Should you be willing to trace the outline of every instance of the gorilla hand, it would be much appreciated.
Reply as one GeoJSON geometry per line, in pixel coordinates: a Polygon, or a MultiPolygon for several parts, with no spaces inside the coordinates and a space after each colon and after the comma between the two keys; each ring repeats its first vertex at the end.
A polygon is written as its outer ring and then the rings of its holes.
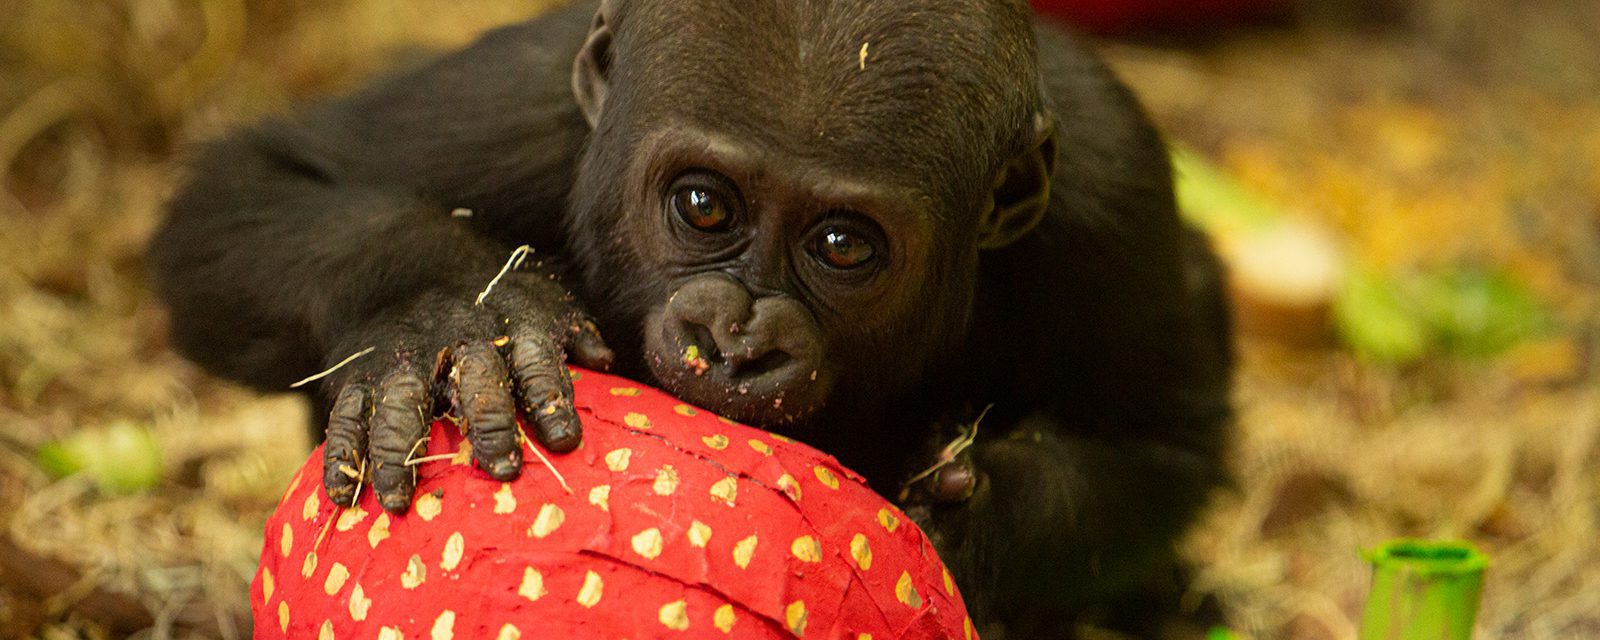
{"type": "Polygon", "coordinates": [[[354,504],[360,483],[371,483],[384,510],[402,513],[409,506],[415,486],[414,458],[424,449],[423,440],[437,407],[453,405],[465,426],[477,465],[498,480],[511,480],[519,474],[523,460],[516,415],[522,410],[538,441],[554,452],[571,451],[581,441],[581,427],[572,402],[572,387],[565,361],[568,356],[581,366],[606,370],[614,359],[591,320],[575,306],[559,284],[538,274],[509,272],[478,300],[473,292],[434,290],[397,305],[337,339],[330,361],[371,347],[372,353],[336,370],[325,384],[326,397],[333,398],[324,453],[324,485],[329,498],[341,505],[354,504]]]}

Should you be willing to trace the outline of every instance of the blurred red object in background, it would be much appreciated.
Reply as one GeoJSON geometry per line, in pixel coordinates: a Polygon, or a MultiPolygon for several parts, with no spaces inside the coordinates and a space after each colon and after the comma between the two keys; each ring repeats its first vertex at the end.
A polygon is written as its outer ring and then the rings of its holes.
{"type": "Polygon", "coordinates": [[[1040,13],[1062,19],[1089,30],[1102,33],[1120,33],[1134,31],[1169,30],[1216,25],[1257,18],[1278,13],[1288,7],[1290,0],[1031,0],[1032,6],[1040,13]]]}

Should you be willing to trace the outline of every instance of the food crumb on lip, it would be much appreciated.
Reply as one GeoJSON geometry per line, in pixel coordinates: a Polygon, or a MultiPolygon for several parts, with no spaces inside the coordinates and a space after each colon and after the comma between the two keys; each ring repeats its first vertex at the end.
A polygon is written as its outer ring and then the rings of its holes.
{"type": "Polygon", "coordinates": [[[710,364],[702,355],[698,345],[690,344],[685,350],[682,360],[684,364],[698,376],[702,376],[710,369],[710,364]]]}

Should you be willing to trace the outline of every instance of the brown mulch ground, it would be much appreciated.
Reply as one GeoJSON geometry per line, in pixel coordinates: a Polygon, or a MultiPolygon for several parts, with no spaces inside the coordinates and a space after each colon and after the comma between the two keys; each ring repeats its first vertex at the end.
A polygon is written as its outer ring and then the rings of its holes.
{"type": "MultiPolygon", "coordinates": [[[[1187,547],[1203,568],[1196,590],[1219,598],[1235,628],[1253,637],[1352,638],[1369,573],[1357,551],[1399,534],[1474,540],[1493,557],[1480,620],[1480,638],[1600,638],[1600,384],[1594,371],[1600,280],[1600,33],[1600,4],[1576,0],[1523,3],[1427,0],[1407,19],[1381,24],[1331,24],[1251,30],[1184,46],[1108,42],[1106,51],[1175,139],[1203,152],[1284,210],[1332,230],[1350,256],[1387,271],[1425,270],[1465,263],[1504,267],[1548,306],[1562,330],[1487,360],[1430,359],[1405,367],[1375,367],[1334,348],[1297,349],[1247,338],[1240,387],[1239,489],[1223,497],[1187,547]]],[[[254,570],[261,523],[305,451],[304,410],[294,399],[259,397],[204,376],[165,348],[163,316],[145,286],[140,251],[178,174],[173,160],[183,147],[226,126],[351,84],[412,49],[458,43],[484,27],[538,12],[544,0],[312,2],[308,0],[14,0],[0,26],[0,401],[0,637],[244,636],[248,615],[245,586],[254,570]],[[50,479],[34,453],[45,442],[120,423],[151,431],[162,445],[167,475],[151,490],[115,497],[78,478],[50,479]]]]}

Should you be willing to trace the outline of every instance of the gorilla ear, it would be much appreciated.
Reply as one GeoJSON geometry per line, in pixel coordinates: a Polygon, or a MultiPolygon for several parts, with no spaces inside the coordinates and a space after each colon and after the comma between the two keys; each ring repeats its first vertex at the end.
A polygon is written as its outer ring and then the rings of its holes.
{"type": "Polygon", "coordinates": [[[1055,124],[1053,119],[1043,114],[1035,115],[1033,142],[1021,153],[1008,160],[997,175],[989,209],[980,222],[978,245],[980,249],[997,249],[1008,245],[1022,238],[1042,220],[1048,208],[1051,180],[1055,166],[1057,149],[1055,124]]]}
{"type": "Polygon", "coordinates": [[[608,91],[612,37],[608,19],[611,1],[602,2],[595,16],[586,39],[574,61],[571,81],[574,100],[592,129],[598,121],[608,91]]]}

